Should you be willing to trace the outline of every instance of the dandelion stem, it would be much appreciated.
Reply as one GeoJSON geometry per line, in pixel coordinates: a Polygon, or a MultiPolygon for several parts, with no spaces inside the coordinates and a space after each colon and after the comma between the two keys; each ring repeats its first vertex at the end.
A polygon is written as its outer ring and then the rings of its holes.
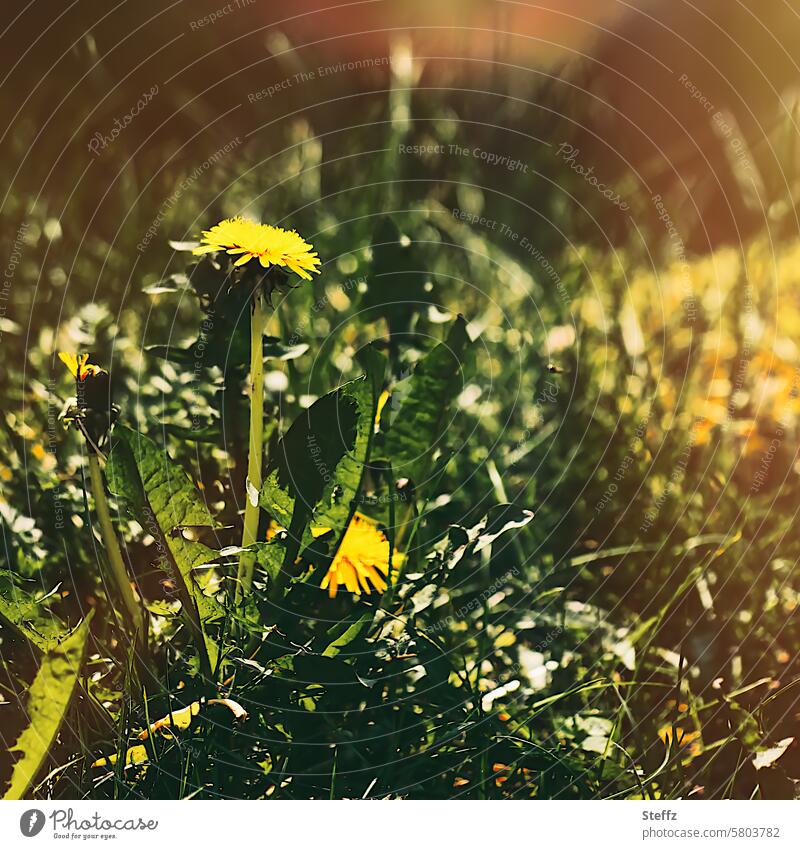
{"type": "MultiPolygon", "coordinates": [[[[257,501],[262,485],[263,445],[263,339],[267,318],[262,295],[259,290],[254,296],[251,320],[251,335],[250,339],[251,355],[250,370],[251,390],[247,486],[243,533],[241,547],[245,548],[255,543],[257,539],[260,511],[257,501]]],[[[238,579],[235,598],[237,604],[249,594],[253,578],[255,563],[255,555],[245,552],[240,555],[238,570],[238,579]]]]}
{"type": "Polygon", "coordinates": [[[135,629],[138,639],[144,639],[144,621],[141,608],[135,598],[119,546],[118,540],[112,522],[105,492],[103,479],[98,455],[90,447],[88,459],[91,483],[97,517],[103,541],[114,580],[119,594],[135,629]]]}

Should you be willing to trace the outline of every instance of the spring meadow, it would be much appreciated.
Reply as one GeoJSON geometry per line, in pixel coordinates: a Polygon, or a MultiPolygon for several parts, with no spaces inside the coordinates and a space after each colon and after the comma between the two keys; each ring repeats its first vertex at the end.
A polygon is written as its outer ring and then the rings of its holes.
{"type": "MultiPolygon", "coordinates": [[[[605,0],[278,3],[261,0],[96,3],[31,0],[3,10],[0,338],[0,797],[15,806],[8,835],[60,829],[60,812],[113,810],[116,802],[239,800],[542,800],[740,804],[763,840],[791,833],[755,816],[761,802],[800,799],[800,10],[798,2],[605,0]]],[[[67,832],[103,828],[63,816],[67,832]]]]}

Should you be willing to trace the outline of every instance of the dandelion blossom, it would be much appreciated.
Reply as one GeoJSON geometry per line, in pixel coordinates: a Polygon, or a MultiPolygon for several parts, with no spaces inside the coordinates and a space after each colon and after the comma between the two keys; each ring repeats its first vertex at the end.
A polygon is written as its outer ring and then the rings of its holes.
{"type": "Polygon", "coordinates": [[[319,273],[320,260],[312,245],[308,243],[295,231],[258,223],[240,216],[224,220],[202,233],[201,244],[192,250],[196,256],[212,252],[223,251],[232,256],[238,256],[233,265],[240,266],[257,258],[264,269],[274,265],[289,269],[304,279],[311,280],[311,273],[319,273]]]}
{"type": "MultiPolygon", "coordinates": [[[[374,589],[380,593],[387,588],[390,568],[389,561],[390,545],[385,535],[372,520],[360,513],[356,513],[349,525],[339,548],[327,573],[321,583],[321,589],[328,589],[330,597],[334,598],[340,585],[356,595],[360,595],[362,591],[368,594],[374,589]]],[[[402,561],[403,556],[395,550],[392,561],[395,565],[402,561]]]]}
{"type": "Polygon", "coordinates": [[[104,369],[97,365],[90,362],[90,354],[74,354],[66,352],[59,352],[58,357],[77,381],[82,382],[88,377],[107,373],[104,369]]]}

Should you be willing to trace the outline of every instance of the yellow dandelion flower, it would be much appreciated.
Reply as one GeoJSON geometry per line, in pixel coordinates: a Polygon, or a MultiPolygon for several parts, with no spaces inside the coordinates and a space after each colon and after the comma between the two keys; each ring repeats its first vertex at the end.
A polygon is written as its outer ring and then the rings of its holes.
{"type": "Polygon", "coordinates": [[[258,223],[240,216],[224,220],[202,233],[201,245],[192,250],[196,256],[212,252],[223,251],[232,256],[239,256],[233,265],[240,266],[257,258],[264,269],[274,265],[289,269],[304,279],[311,280],[311,273],[319,273],[320,260],[312,245],[308,243],[295,231],[258,223]]]}
{"type": "Polygon", "coordinates": [[[59,352],[58,357],[65,365],[76,380],[83,381],[86,377],[106,373],[105,369],[89,362],[90,358],[90,354],[75,354],[64,352],[59,352]]]}
{"type": "MultiPolygon", "coordinates": [[[[322,589],[328,589],[331,598],[335,597],[340,585],[356,595],[371,593],[372,588],[381,593],[388,587],[390,542],[374,521],[357,512],[348,526],[341,544],[321,584],[322,589]]],[[[397,565],[402,561],[403,555],[395,550],[393,554],[393,564],[397,565]]]]}

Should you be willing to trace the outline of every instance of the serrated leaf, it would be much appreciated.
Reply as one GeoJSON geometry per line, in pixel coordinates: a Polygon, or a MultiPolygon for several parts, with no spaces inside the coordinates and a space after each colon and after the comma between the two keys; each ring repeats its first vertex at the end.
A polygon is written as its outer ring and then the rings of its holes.
{"type": "Polygon", "coordinates": [[[277,446],[267,470],[267,479],[277,470],[277,484],[291,497],[292,509],[298,500],[310,515],[319,501],[339,462],[348,452],[355,450],[355,445],[358,410],[353,395],[353,384],[364,384],[364,379],[360,378],[322,397],[299,415],[277,446]]]}
{"type": "Polygon", "coordinates": [[[297,418],[278,445],[268,468],[259,503],[281,524],[290,529],[290,536],[308,545],[314,540],[308,525],[328,528],[341,538],[355,509],[354,501],[360,490],[372,440],[375,411],[385,368],[385,358],[373,348],[367,348],[362,357],[365,375],[320,398],[297,418]]]}
{"type": "Polygon", "coordinates": [[[329,643],[321,654],[326,657],[335,657],[345,648],[365,631],[370,627],[374,617],[374,611],[369,611],[347,627],[342,633],[329,643]]]}
{"type": "Polygon", "coordinates": [[[406,477],[418,484],[424,475],[432,454],[438,448],[445,428],[450,404],[461,390],[463,381],[462,370],[463,359],[471,343],[464,318],[459,316],[451,328],[445,342],[439,344],[422,359],[401,390],[404,399],[399,411],[392,413],[392,419],[385,441],[384,453],[391,462],[395,478],[406,477]]]}
{"type": "Polygon", "coordinates": [[[534,517],[533,511],[518,507],[512,504],[495,505],[489,509],[485,518],[485,524],[479,535],[474,547],[474,552],[477,553],[489,546],[500,536],[509,531],[521,528],[528,524],[534,517]]]}
{"type": "Polygon", "coordinates": [[[117,425],[113,433],[115,444],[107,473],[114,482],[113,493],[141,509],[148,506],[152,509],[161,527],[169,534],[176,529],[190,527],[219,527],[210,513],[199,491],[183,468],[173,462],[166,451],[160,448],[150,438],[123,425],[117,425]],[[125,466],[125,460],[131,460],[135,463],[137,475],[133,477],[125,466]],[[118,447],[122,448],[114,459],[114,450],[118,447]]]}
{"type": "Polygon", "coordinates": [[[342,388],[342,395],[354,402],[356,413],[356,428],[353,448],[344,455],[336,466],[332,481],[328,481],[322,496],[313,512],[312,526],[331,529],[340,536],[339,543],[356,509],[355,501],[361,489],[363,479],[369,460],[374,430],[374,421],[385,368],[385,360],[378,352],[370,348],[365,353],[362,363],[366,369],[363,380],[354,381],[342,388]]]}
{"type": "Polygon", "coordinates": [[[478,523],[469,529],[456,526],[450,528],[447,561],[448,567],[452,569],[462,560],[465,555],[477,553],[493,543],[502,535],[510,531],[520,529],[534,519],[534,512],[511,504],[500,504],[492,506],[478,523]]]}
{"type": "Polygon", "coordinates": [[[53,647],[65,634],[65,626],[51,613],[44,614],[39,603],[33,595],[18,587],[13,574],[5,570],[0,570],[0,623],[4,623],[26,639],[39,650],[44,652],[53,647]]]}
{"type": "Polygon", "coordinates": [[[62,725],[78,683],[89,634],[90,613],[72,635],[46,653],[30,688],[27,708],[30,724],[25,728],[11,751],[22,755],[14,764],[10,785],[4,796],[5,800],[18,800],[24,798],[42,767],[62,725]]]}
{"type": "Polygon", "coordinates": [[[270,471],[268,470],[263,483],[259,500],[261,507],[269,512],[272,517],[280,524],[286,527],[290,525],[294,509],[295,498],[290,495],[287,486],[282,485],[279,472],[277,468],[270,471]]]}
{"type": "Polygon", "coordinates": [[[271,583],[275,581],[284,561],[285,551],[285,545],[277,540],[271,540],[267,542],[259,542],[247,548],[247,550],[254,552],[256,557],[257,562],[271,583]]]}
{"type": "Polygon", "coordinates": [[[218,660],[218,647],[208,634],[207,625],[223,616],[223,609],[214,599],[204,594],[193,575],[195,568],[215,561],[220,553],[198,543],[184,538],[180,529],[187,527],[217,527],[199,492],[183,469],[172,462],[167,453],[147,437],[122,425],[117,425],[113,431],[114,443],[106,468],[106,475],[110,491],[125,502],[133,516],[156,540],[160,564],[176,585],[184,613],[189,621],[205,673],[210,675],[218,660]]]}

